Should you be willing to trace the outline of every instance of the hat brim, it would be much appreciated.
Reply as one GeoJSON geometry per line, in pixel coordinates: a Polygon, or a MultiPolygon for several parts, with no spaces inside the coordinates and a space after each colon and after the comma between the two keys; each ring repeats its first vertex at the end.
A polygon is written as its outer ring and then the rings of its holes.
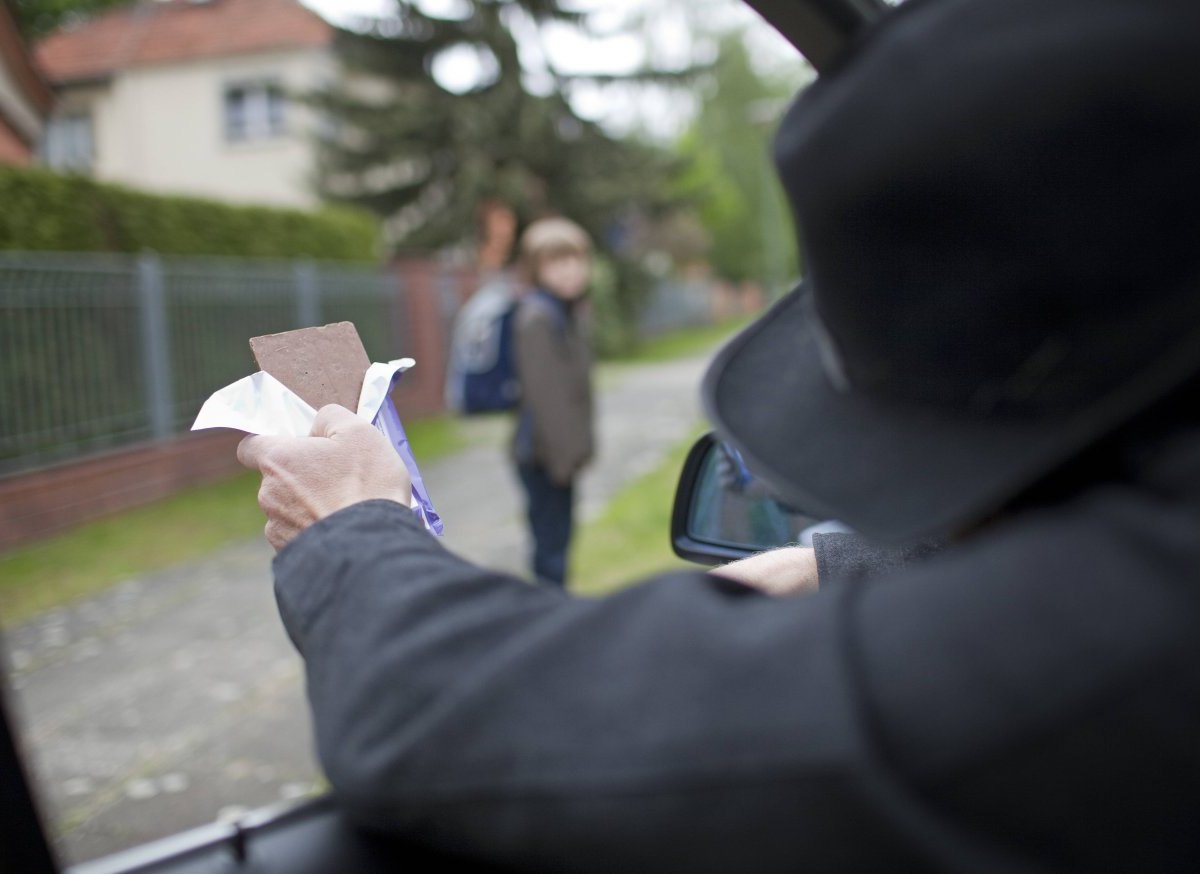
{"type": "Polygon", "coordinates": [[[823,368],[803,284],[720,350],[706,375],[702,392],[707,413],[721,435],[741,451],[751,469],[798,509],[812,516],[837,519],[880,543],[897,544],[958,533],[987,518],[1062,463],[1090,445],[1161,394],[1179,378],[1142,384],[1071,415],[1048,419],[991,417],[837,390],[823,368]]]}

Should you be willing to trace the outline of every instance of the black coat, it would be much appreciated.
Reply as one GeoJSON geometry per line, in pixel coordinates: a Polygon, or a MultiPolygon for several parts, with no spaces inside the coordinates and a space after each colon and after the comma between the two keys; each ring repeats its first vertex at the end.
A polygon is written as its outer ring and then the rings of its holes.
{"type": "Polygon", "coordinates": [[[527,295],[518,306],[514,327],[514,354],[521,390],[517,433],[514,437],[514,455],[518,462],[535,464],[543,468],[558,486],[568,486],[594,454],[593,396],[591,380],[592,358],[588,336],[590,328],[578,309],[552,299],[548,292],[534,291],[527,295]]]}
{"type": "Polygon", "coordinates": [[[853,583],[881,557],[839,538],[818,544],[823,591],[810,597],[776,600],[704,573],[674,573],[604,599],[580,599],[478,568],[449,554],[397,503],[369,502],[341,511],[303,534],[276,559],[277,596],[287,629],[305,658],[321,761],[337,794],[359,820],[452,850],[528,869],[563,871],[863,871],[1200,870],[1200,437],[1180,433],[1134,467],[1047,507],[1027,509],[927,561],[853,583]]]}

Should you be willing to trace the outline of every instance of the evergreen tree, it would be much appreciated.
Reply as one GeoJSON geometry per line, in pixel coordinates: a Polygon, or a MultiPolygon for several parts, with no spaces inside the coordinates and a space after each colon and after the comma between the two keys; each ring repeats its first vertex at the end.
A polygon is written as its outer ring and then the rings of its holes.
{"type": "MultiPolygon", "coordinates": [[[[693,205],[713,244],[708,256],[716,272],[730,279],[762,281],[775,295],[798,271],[791,219],[771,160],[771,142],[779,115],[798,86],[801,77],[775,78],[756,72],[741,34],[731,33],[721,36],[719,58],[712,77],[701,86],[701,107],[692,125],[675,146],[684,163],[675,180],[675,192],[693,205]]],[[[796,72],[805,69],[797,63],[796,72]]]]}
{"type": "MultiPolygon", "coordinates": [[[[560,212],[587,227],[602,249],[615,240],[621,217],[633,209],[653,212],[667,205],[670,159],[662,150],[634,140],[617,138],[575,112],[568,98],[575,78],[548,68],[526,69],[514,27],[527,36],[550,22],[585,26],[585,17],[551,0],[465,0],[470,14],[453,20],[429,16],[416,3],[397,0],[395,15],[359,29],[339,30],[335,47],[347,75],[311,99],[333,121],[323,142],[319,184],[324,197],[365,206],[384,217],[392,247],[427,249],[453,245],[472,233],[477,206],[487,199],[503,199],[525,220],[560,212]],[[430,72],[443,51],[475,50],[488,76],[461,94],[441,87],[430,72]],[[529,84],[540,79],[536,94],[529,84]]],[[[646,72],[637,79],[668,78],[681,74],[646,72]]]]}
{"type": "Polygon", "coordinates": [[[128,5],[132,0],[10,0],[10,7],[13,11],[23,35],[27,41],[34,42],[73,20],[92,16],[115,6],[128,5]]]}

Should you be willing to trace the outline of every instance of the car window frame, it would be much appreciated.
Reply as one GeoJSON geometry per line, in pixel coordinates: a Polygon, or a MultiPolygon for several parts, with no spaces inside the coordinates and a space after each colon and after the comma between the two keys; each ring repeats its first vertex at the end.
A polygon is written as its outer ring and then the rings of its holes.
{"type": "Polygon", "coordinates": [[[743,0],[797,49],[819,74],[829,67],[863,29],[894,9],[894,5],[883,0],[743,0]]]}
{"type": "MultiPolygon", "coordinates": [[[[31,777],[26,769],[7,679],[8,667],[0,636],[0,813],[8,826],[9,839],[0,846],[0,868],[38,874],[125,874],[219,869],[225,869],[231,859],[237,864],[247,859],[247,847],[251,841],[275,839],[288,830],[344,835],[346,827],[331,794],[281,809],[277,806],[252,812],[234,824],[207,824],[100,859],[62,869],[51,846],[31,777]]],[[[795,47],[818,73],[828,68],[863,29],[896,7],[884,0],[743,0],[795,47]]],[[[356,838],[343,838],[354,853],[362,853],[356,838]]],[[[278,869],[250,864],[240,870],[274,871],[278,869]]],[[[415,847],[405,849],[402,845],[396,849],[420,853],[415,847]]]]}

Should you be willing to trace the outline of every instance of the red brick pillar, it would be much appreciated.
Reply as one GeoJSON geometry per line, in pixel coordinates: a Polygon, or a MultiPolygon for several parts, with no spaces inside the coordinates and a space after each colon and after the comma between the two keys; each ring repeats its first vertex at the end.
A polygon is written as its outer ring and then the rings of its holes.
{"type": "Polygon", "coordinates": [[[406,319],[405,333],[408,343],[405,353],[416,360],[416,367],[400,379],[393,397],[402,418],[417,418],[436,414],[444,410],[443,400],[447,341],[440,299],[439,279],[435,265],[427,260],[407,260],[395,262],[393,269],[398,281],[402,304],[401,311],[406,319]]]}

